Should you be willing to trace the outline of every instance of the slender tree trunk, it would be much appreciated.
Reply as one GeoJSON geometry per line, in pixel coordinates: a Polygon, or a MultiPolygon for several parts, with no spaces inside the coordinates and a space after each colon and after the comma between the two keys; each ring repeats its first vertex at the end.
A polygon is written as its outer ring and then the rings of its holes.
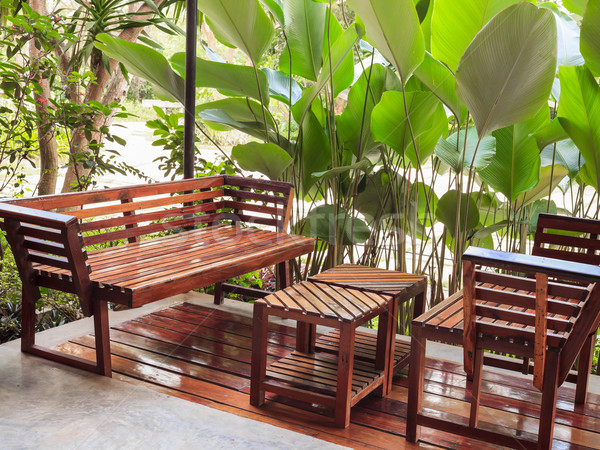
{"type": "MultiPolygon", "coordinates": [[[[127,91],[128,84],[120,70],[117,61],[110,59],[110,71],[106,70],[100,59],[92,62],[92,69],[96,78],[96,83],[88,87],[85,97],[86,102],[93,100],[98,101],[105,105],[113,101],[120,102],[124,99],[127,91]]],[[[87,176],[90,170],[85,168],[80,164],[72,163],[67,170],[62,188],[62,192],[69,192],[76,181],[78,176],[87,176]]],[[[143,29],[142,27],[124,29],[118,37],[129,42],[135,42],[143,29]]],[[[83,133],[75,133],[71,147],[72,156],[80,149],[85,148],[88,142],[83,133]]],[[[95,124],[97,129],[101,125],[111,126],[113,118],[101,116],[96,118],[95,124]]],[[[145,3],[139,7],[138,12],[147,12],[148,18],[154,15],[145,3]]],[[[159,7],[166,0],[155,0],[156,7],[159,7]]],[[[100,135],[98,133],[93,137],[99,142],[100,135]]],[[[138,16],[137,19],[142,20],[144,16],[138,16]]]]}
{"type": "MultiPolygon", "coordinates": [[[[38,194],[43,195],[55,193],[57,183],[58,167],[59,160],[56,140],[54,134],[54,126],[48,118],[47,101],[51,94],[49,81],[42,78],[39,82],[42,88],[42,93],[36,95],[36,111],[39,116],[38,127],[38,142],[40,154],[40,178],[38,186],[38,194]]],[[[47,15],[47,9],[45,0],[31,0],[30,4],[33,9],[43,15],[47,15]]],[[[35,60],[39,58],[40,52],[32,42],[30,45],[30,56],[35,60]]]]}

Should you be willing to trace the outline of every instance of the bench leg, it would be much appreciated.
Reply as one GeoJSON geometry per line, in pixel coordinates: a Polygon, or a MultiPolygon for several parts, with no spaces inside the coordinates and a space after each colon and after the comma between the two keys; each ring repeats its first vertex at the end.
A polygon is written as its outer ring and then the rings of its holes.
{"type": "Polygon", "coordinates": [[[112,377],[110,342],[110,337],[108,315],[108,309],[106,301],[93,300],[92,308],[93,308],[94,329],[96,352],[97,373],[108,377],[112,377]]]}
{"type": "Polygon", "coordinates": [[[267,339],[268,317],[266,314],[265,304],[258,302],[254,304],[253,319],[251,370],[250,399],[251,406],[261,406],[265,400],[265,392],[262,387],[262,383],[266,376],[267,344],[267,339]]]}
{"type": "Polygon", "coordinates": [[[577,370],[577,377],[575,397],[575,404],[585,404],[587,395],[588,382],[596,340],[596,331],[595,333],[590,334],[584,343],[579,356],[579,360],[577,370]]]}
{"type": "Polygon", "coordinates": [[[214,304],[217,305],[222,305],[224,302],[224,295],[222,287],[222,283],[218,282],[220,283],[215,283],[214,288],[214,304]]]}
{"type": "Polygon", "coordinates": [[[21,307],[22,311],[21,334],[21,348],[22,352],[28,352],[35,344],[35,324],[36,320],[35,311],[36,298],[29,298],[24,292],[22,295],[21,307]]]}
{"type": "Polygon", "coordinates": [[[296,350],[303,353],[315,353],[316,333],[316,327],[314,324],[303,322],[298,321],[296,331],[296,350]]]}
{"type": "Polygon", "coordinates": [[[338,358],[338,367],[334,418],[336,426],[343,428],[347,427],[350,422],[350,418],[352,394],[353,365],[354,359],[354,351],[355,329],[352,323],[342,323],[340,327],[340,340],[338,358]]]}
{"type": "Polygon", "coordinates": [[[542,393],[542,398],[540,412],[540,418],[538,436],[538,449],[550,449],[552,445],[554,424],[556,411],[556,405],[558,385],[558,371],[559,363],[558,352],[549,350],[546,354],[546,359],[544,367],[544,373],[542,393]]]}
{"type": "Polygon", "coordinates": [[[408,398],[407,413],[406,438],[407,442],[416,442],[419,440],[420,428],[417,423],[417,416],[422,412],[422,402],[424,383],[426,339],[422,336],[421,329],[413,325],[412,330],[409,370],[408,398]]]}

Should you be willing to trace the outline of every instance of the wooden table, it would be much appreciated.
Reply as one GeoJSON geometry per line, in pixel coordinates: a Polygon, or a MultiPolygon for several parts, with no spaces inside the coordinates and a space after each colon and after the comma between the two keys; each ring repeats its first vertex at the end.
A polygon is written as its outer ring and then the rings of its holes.
{"type": "Polygon", "coordinates": [[[394,369],[406,364],[408,357],[408,345],[395,354],[394,344],[397,312],[400,301],[416,298],[417,312],[423,308],[426,279],[423,277],[354,265],[342,265],[301,283],[277,292],[255,302],[251,386],[251,404],[258,406],[264,403],[266,391],[334,408],[335,425],[342,427],[349,426],[350,408],[371,391],[383,396],[389,392],[394,369]],[[268,319],[270,315],[298,321],[297,351],[266,368],[268,319]],[[357,331],[357,327],[378,316],[380,320],[377,335],[357,331]],[[317,324],[334,329],[314,342],[314,330],[317,324]]]}
{"type": "MultiPolygon", "coordinates": [[[[397,318],[400,305],[413,299],[413,318],[420,316],[424,312],[425,304],[425,295],[427,284],[427,277],[425,276],[351,264],[343,264],[308,278],[311,280],[325,282],[329,284],[354,288],[367,292],[391,296],[394,300],[392,315],[397,318]]],[[[386,388],[386,392],[390,392],[393,375],[408,365],[410,353],[410,343],[395,339],[396,329],[392,334],[394,352],[393,361],[389,368],[391,372],[387,379],[389,384],[386,388]]],[[[376,342],[372,333],[357,331],[356,335],[355,358],[372,363],[376,357],[376,342]]],[[[339,343],[339,331],[334,329],[328,333],[317,338],[314,349],[318,351],[337,354],[339,343]]]]}

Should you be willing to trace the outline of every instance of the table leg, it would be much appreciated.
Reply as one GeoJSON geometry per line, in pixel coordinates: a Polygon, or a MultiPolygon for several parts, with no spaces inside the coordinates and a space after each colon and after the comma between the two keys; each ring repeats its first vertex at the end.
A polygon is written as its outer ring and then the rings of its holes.
{"type": "Polygon", "coordinates": [[[398,305],[398,301],[390,300],[389,309],[382,313],[379,317],[376,354],[375,367],[379,370],[383,370],[384,376],[384,381],[381,388],[375,392],[383,396],[388,395],[392,388],[392,381],[394,373],[395,343],[395,338],[397,326],[398,305]]]}
{"type": "Polygon", "coordinates": [[[346,428],[350,422],[350,417],[352,394],[353,364],[354,358],[354,351],[355,329],[354,324],[348,323],[342,323],[340,327],[340,341],[338,359],[337,388],[336,389],[335,422],[336,426],[346,428]]]}
{"type": "Polygon", "coordinates": [[[315,353],[316,331],[316,327],[314,324],[303,322],[297,321],[296,340],[296,350],[303,353],[315,353]]]}

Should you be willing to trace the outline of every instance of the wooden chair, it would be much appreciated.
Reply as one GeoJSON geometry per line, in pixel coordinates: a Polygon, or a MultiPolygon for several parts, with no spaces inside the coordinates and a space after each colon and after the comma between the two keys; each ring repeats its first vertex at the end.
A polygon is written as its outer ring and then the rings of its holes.
{"type": "Polygon", "coordinates": [[[595,334],[600,322],[600,256],[596,254],[600,247],[600,221],[541,215],[534,243],[534,255],[515,254],[471,247],[463,256],[463,290],[413,321],[407,427],[407,440],[413,442],[418,439],[419,426],[426,426],[499,444],[520,447],[551,448],[558,387],[566,380],[579,355],[578,371],[574,378],[577,383],[575,402],[584,404],[595,334]],[[542,393],[540,419],[537,444],[516,434],[509,435],[495,429],[478,427],[478,417],[484,350],[524,357],[526,373],[530,371],[529,360],[533,360],[533,383],[542,393]],[[465,373],[471,381],[471,407],[468,425],[425,414],[421,410],[426,338],[463,345],[465,373]],[[484,271],[482,267],[491,267],[496,271],[484,271]]]}

